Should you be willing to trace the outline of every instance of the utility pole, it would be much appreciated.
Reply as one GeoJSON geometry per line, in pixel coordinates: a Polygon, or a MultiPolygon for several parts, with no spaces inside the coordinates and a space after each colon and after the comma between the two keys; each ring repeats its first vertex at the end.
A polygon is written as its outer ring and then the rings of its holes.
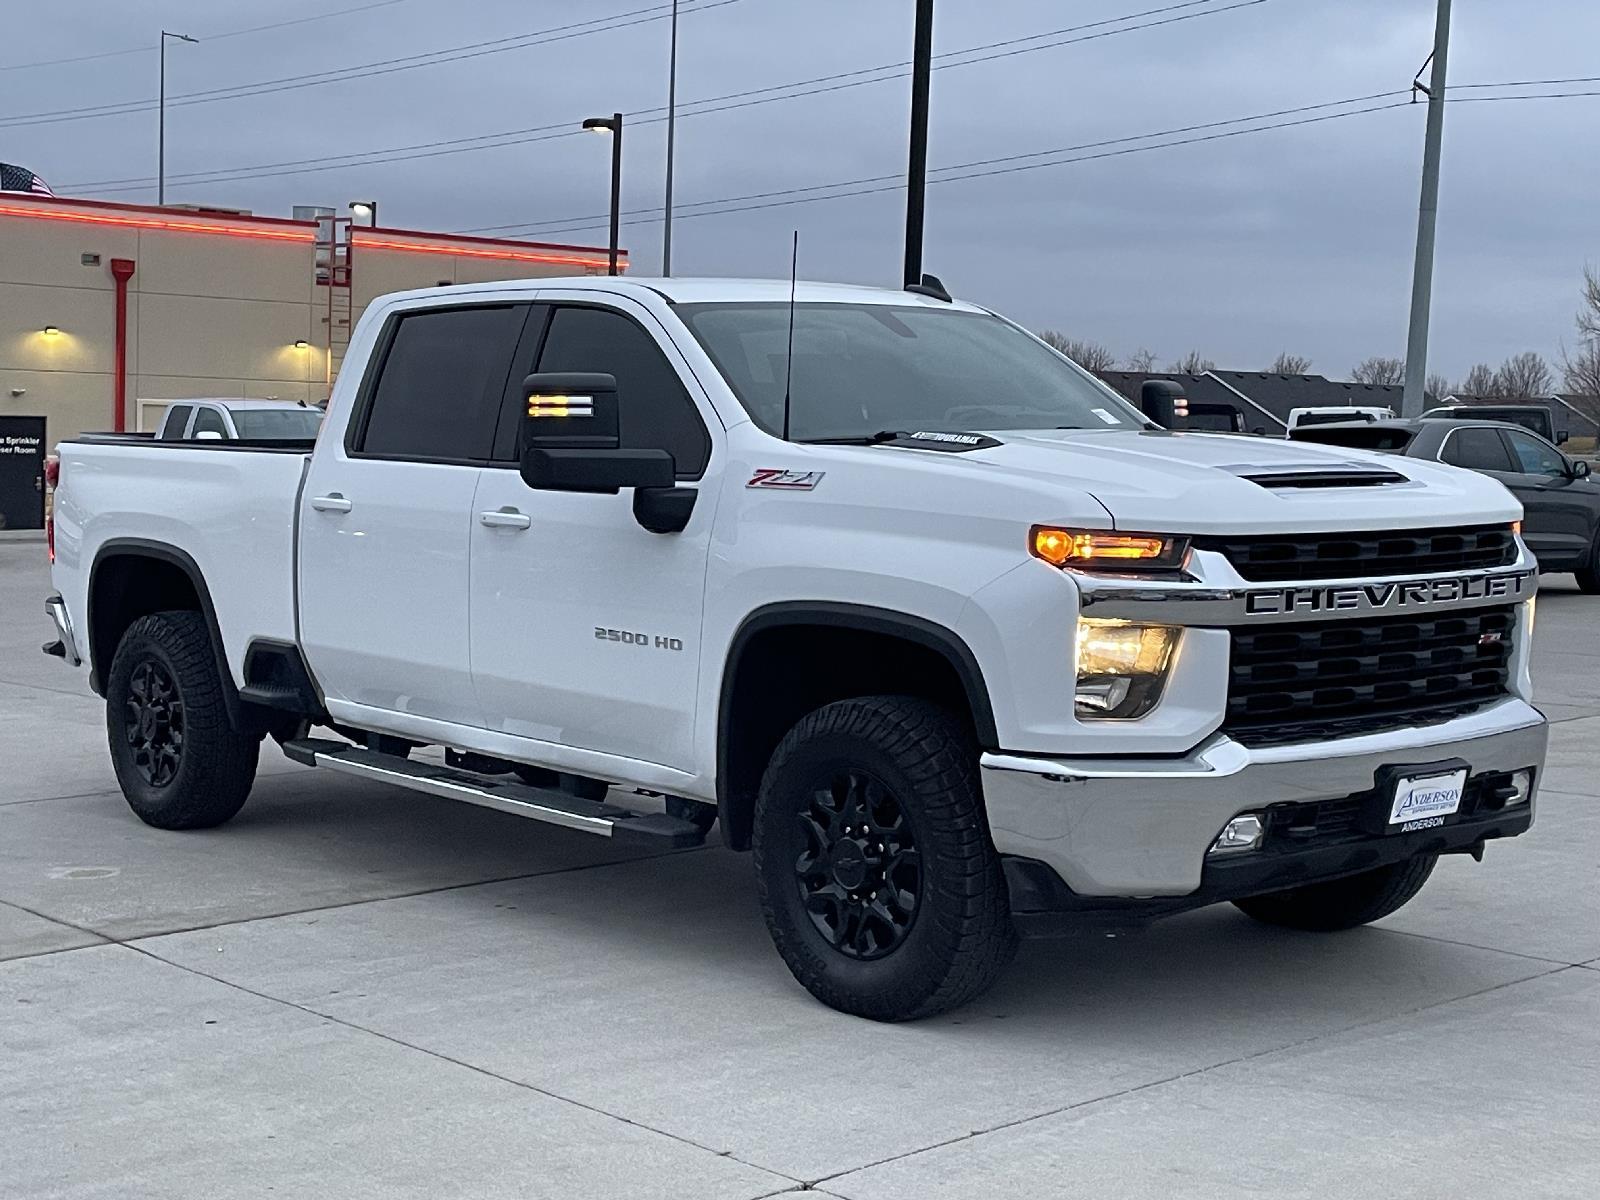
{"type": "Polygon", "coordinates": [[[929,104],[931,73],[933,12],[934,0],[916,0],[910,136],[907,197],[904,284],[909,287],[920,283],[922,277],[929,104]]]}
{"type": "Polygon", "coordinates": [[[667,117],[666,156],[662,265],[661,272],[663,277],[670,277],[672,272],[671,261],[675,135],[675,108],[677,47],[679,0],[672,2],[669,72],[669,99],[667,117]]]}
{"type": "Polygon", "coordinates": [[[176,40],[197,45],[198,39],[183,34],[171,33],[162,29],[160,43],[158,142],[158,205],[165,205],[165,156],[166,48],[169,40],[176,40]]]}
{"type": "Polygon", "coordinates": [[[1428,99],[1424,158],[1402,408],[1401,416],[1416,417],[1424,411],[1443,129],[1447,84],[1448,47],[1451,17],[1451,0],[1437,0],[1436,30],[1430,81],[1425,89],[1428,99]]]}

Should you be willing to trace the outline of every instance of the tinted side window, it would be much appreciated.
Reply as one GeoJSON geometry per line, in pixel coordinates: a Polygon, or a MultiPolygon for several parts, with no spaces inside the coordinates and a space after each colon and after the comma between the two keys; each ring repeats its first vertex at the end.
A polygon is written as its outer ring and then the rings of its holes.
{"type": "Polygon", "coordinates": [[[1476,470],[1509,472],[1515,470],[1502,442],[1499,431],[1492,429],[1456,429],[1448,435],[1442,455],[1443,462],[1476,470]]]}
{"type": "Polygon", "coordinates": [[[1518,469],[1524,473],[1557,477],[1563,477],[1566,473],[1566,465],[1562,456],[1555,448],[1536,438],[1521,432],[1508,432],[1507,436],[1518,461],[1518,469]]]}
{"type": "Polygon", "coordinates": [[[697,477],[703,472],[710,454],[710,439],[701,418],[676,371],[651,336],[631,319],[614,311],[592,308],[556,308],[539,362],[539,372],[602,372],[614,375],[618,386],[621,444],[624,448],[659,448],[673,453],[679,477],[697,477]]]}
{"type": "Polygon", "coordinates": [[[186,405],[175,405],[168,409],[161,427],[161,436],[171,438],[182,437],[186,424],[192,412],[192,406],[186,405]]]}
{"type": "Polygon", "coordinates": [[[430,460],[479,461],[488,459],[506,381],[526,310],[525,306],[507,305],[424,311],[400,316],[371,396],[359,451],[372,455],[430,460]]]}
{"type": "Polygon", "coordinates": [[[197,411],[191,437],[196,437],[200,434],[206,432],[214,433],[223,437],[227,437],[227,427],[221,416],[216,410],[202,406],[197,411]]]}

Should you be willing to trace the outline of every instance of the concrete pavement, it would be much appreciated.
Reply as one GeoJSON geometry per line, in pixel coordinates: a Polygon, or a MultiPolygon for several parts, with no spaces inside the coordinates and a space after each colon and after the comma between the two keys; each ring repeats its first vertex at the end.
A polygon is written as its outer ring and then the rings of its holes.
{"type": "Polygon", "coordinates": [[[1418,900],[1377,927],[1329,937],[1270,930],[1222,907],[1172,919],[1140,935],[1028,945],[996,990],[965,1010],[917,1025],[885,1027],[841,1017],[810,1000],[773,953],[754,902],[748,858],[716,849],[641,859],[576,833],[296,767],[269,750],[253,798],[230,826],[199,834],[149,830],[128,813],[105,762],[103,709],[76,673],[37,652],[48,635],[42,546],[0,544],[0,730],[0,1195],[25,1197],[754,1197],[809,1190],[859,1200],[940,1196],[1207,1197],[1222,1196],[1591,1197],[1600,1192],[1600,751],[1600,603],[1547,576],[1534,661],[1540,701],[1558,723],[1538,821],[1530,835],[1471,859],[1446,859],[1418,900]]]}

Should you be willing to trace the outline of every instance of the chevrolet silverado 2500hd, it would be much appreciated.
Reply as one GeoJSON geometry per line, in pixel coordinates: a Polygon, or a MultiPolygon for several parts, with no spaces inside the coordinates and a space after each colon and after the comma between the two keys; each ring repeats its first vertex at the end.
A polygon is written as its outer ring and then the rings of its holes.
{"type": "Polygon", "coordinates": [[[305,764],[456,798],[647,847],[698,845],[715,821],[727,846],[752,850],[759,899],[778,950],[798,980],[828,1005],[881,1020],[931,1015],[978,995],[1005,965],[1018,938],[1231,901],[1255,919],[1300,929],[1338,930],[1384,917],[1416,894],[1442,853],[1473,853],[1530,827],[1547,726],[1528,698],[1535,563],[1518,535],[1519,506],[1498,482],[1441,464],[1282,441],[1167,432],[1031,335],[980,307],[928,294],[789,283],[581,278],[429,289],[379,299],[360,321],[315,445],[86,436],[62,445],[54,546],[53,653],[87,667],[106,703],[110,754],[129,805],[149,824],[178,830],[222,824],[245,803],[264,736],[305,764]]]}

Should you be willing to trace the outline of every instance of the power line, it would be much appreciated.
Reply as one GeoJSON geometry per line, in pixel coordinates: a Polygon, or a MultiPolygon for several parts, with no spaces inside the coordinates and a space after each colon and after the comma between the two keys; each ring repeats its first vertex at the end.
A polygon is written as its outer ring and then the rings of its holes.
{"type": "MultiPolygon", "coordinates": [[[[930,172],[930,184],[976,179],[1123,156],[1332,121],[1413,106],[1409,99],[1393,99],[1364,107],[1202,135],[1110,149],[1100,148],[1164,137],[1182,130],[1167,131],[953,165],[930,172]],[[1021,162],[1050,156],[1052,161],[1021,162]],[[983,170],[968,169],[988,166],[983,170]]],[[[765,194],[776,198],[760,203],[734,203],[759,196],[722,198],[678,207],[675,220],[721,215],[895,191],[905,185],[898,175],[783,190],[765,194]],[[684,212],[689,207],[700,207],[701,211],[684,212]],[[830,195],[807,195],[826,190],[830,195]]],[[[1461,98],[1451,102],[1484,102],[1600,96],[1600,90],[1520,96],[1461,98]]],[[[1282,111],[1286,114],[1390,97],[1408,96],[1408,92],[1392,92],[1282,111]]],[[[590,222],[537,230],[537,236],[552,236],[585,231],[598,227],[590,222]]],[[[662,219],[658,209],[635,210],[640,219],[625,222],[630,225],[646,225],[662,219]]],[[[1191,127],[1197,129],[1255,121],[1272,113],[1191,127]]]]}
{"type": "MultiPolygon", "coordinates": [[[[332,18],[410,2],[410,0],[374,0],[370,2],[343,9],[246,28],[207,34],[203,40],[211,42],[320,21],[332,18]]],[[[154,45],[145,45],[97,53],[30,62],[0,65],[0,71],[12,71],[79,63],[140,54],[157,54],[158,48],[154,45]]]]}
{"type": "MultiPolygon", "coordinates": [[[[396,162],[534,143],[575,133],[577,120],[554,124],[358,153],[168,176],[193,186],[396,162]]],[[[1266,3],[1271,0],[1240,0],[1225,7],[1168,15],[1218,2],[1214,0],[1188,0],[1178,3],[1068,27],[937,54],[934,69],[964,66],[1214,15],[1266,3]],[[1102,30],[1084,37],[1067,37],[1090,30],[1102,30]],[[1142,24],[1126,25],[1149,17],[1162,17],[1142,24]],[[1103,29],[1109,25],[1123,25],[1115,29],[1103,29]]],[[[904,78],[911,63],[903,61],[680,103],[678,117],[700,116],[904,78]]],[[[65,184],[65,188],[115,192],[140,190],[153,179],[140,177],[65,184]]],[[[638,126],[665,121],[663,106],[630,112],[630,122],[638,126]]]]}
{"type": "MultiPolygon", "coordinates": [[[[341,68],[188,93],[168,98],[168,108],[258,96],[383,75],[558,42],[658,21],[670,16],[670,6],[656,6],[532,32],[341,68]]],[[[0,128],[23,127],[96,119],[153,110],[159,102],[147,99],[24,114],[0,119],[0,128]]],[[[681,9],[684,15],[723,7],[741,0],[701,0],[695,6],[681,9]]]]}

